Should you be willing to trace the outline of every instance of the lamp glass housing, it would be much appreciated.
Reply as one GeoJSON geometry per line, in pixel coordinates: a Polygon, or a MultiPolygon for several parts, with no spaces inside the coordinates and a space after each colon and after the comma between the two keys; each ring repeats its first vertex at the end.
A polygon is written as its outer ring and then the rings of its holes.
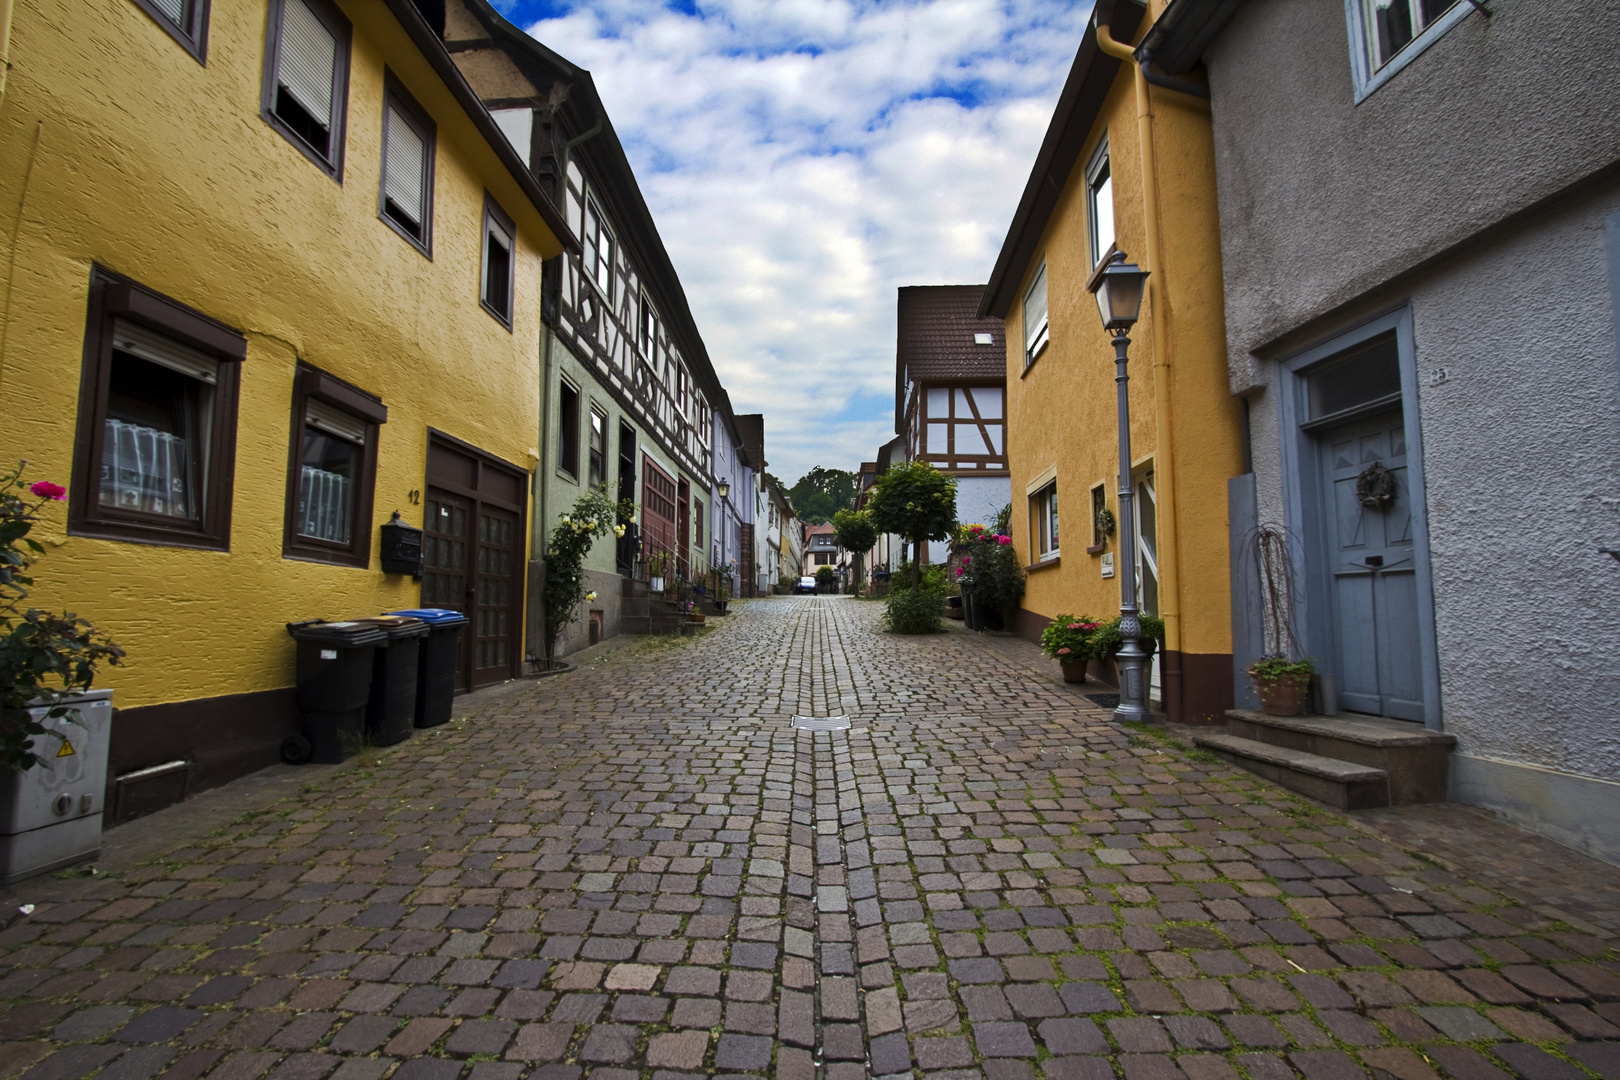
{"type": "Polygon", "coordinates": [[[1096,298],[1103,325],[1106,330],[1128,330],[1138,320],[1148,272],[1133,264],[1126,262],[1126,254],[1117,251],[1093,276],[1089,285],[1096,298]]]}
{"type": "Polygon", "coordinates": [[[720,498],[725,499],[729,497],[730,485],[728,481],[724,480],[720,480],[717,484],[717,491],[720,498]]]}

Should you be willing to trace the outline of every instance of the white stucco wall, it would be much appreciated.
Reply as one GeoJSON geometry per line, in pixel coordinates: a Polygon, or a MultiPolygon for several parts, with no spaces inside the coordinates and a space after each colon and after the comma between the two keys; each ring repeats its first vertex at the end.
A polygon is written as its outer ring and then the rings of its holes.
{"type": "MultiPolygon", "coordinates": [[[[980,477],[959,477],[957,479],[957,520],[962,523],[979,523],[991,527],[997,514],[1010,502],[1011,494],[1010,478],[1006,476],[980,477]]],[[[945,562],[950,546],[944,542],[929,543],[928,562],[933,563],[945,562]]]]}

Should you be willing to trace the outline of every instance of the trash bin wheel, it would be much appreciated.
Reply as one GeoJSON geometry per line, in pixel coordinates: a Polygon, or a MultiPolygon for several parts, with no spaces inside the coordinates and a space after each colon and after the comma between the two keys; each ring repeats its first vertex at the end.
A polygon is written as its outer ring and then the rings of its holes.
{"type": "Polygon", "coordinates": [[[301,734],[295,734],[285,738],[281,745],[281,755],[284,761],[290,764],[303,764],[311,758],[313,751],[310,741],[301,734]]]}

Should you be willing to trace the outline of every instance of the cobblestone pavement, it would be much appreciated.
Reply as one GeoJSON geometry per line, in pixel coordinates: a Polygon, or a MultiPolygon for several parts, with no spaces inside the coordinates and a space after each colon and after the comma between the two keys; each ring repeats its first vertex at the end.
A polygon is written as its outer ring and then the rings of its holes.
{"type": "Polygon", "coordinates": [[[34,916],[0,933],[0,1066],[29,1079],[402,1080],[660,1080],[707,1075],[829,1080],[919,1075],[951,1080],[1288,1080],[1437,1080],[1620,1080],[1620,965],[1611,939],[1583,931],[1386,844],[1350,823],[1208,758],[1117,727],[1051,678],[1033,678],[1027,651],[958,633],[918,640],[879,634],[877,605],[830,598],[752,601],[701,641],[620,648],[566,676],[513,684],[469,698],[458,722],[343,772],[319,774],[304,792],[144,865],[98,880],[44,882],[34,916]],[[792,716],[851,715],[848,731],[796,732],[792,716]]]}

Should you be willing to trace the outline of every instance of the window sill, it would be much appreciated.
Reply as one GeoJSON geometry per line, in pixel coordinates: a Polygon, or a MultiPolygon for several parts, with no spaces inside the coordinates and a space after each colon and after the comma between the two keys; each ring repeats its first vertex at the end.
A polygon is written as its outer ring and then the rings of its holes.
{"type": "Polygon", "coordinates": [[[1034,357],[1028,359],[1024,365],[1020,377],[1021,379],[1027,377],[1049,348],[1049,340],[1041,346],[1034,357]]]}
{"type": "Polygon", "coordinates": [[[1089,546],[1086,550],[1087,555],[1099,555],[1105,551],[1107,547],[1107,541],[1089,546]]]}
{"type": "Polygon", "coordinates": [[[1059,566],[1061,561],[1061,556],[1055,556],[1025,567],[1024,568],[1026,574],[1033,573],[1059,566]]]}

